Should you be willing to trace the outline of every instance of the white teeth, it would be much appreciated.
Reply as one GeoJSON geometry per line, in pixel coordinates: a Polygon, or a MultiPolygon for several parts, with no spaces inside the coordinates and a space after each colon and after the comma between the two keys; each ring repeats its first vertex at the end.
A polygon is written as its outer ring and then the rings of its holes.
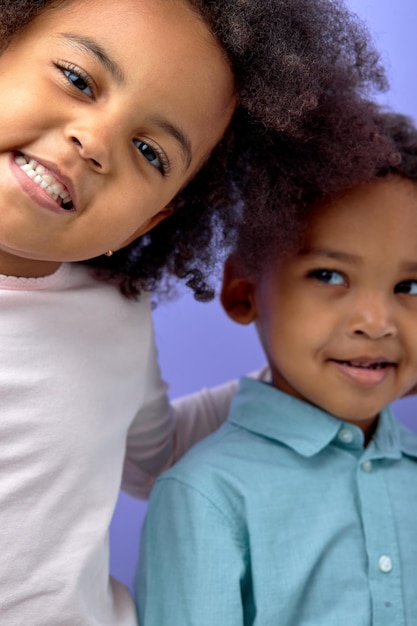
{"type": "Polygon", "coordinates": [[[387,366],[387,364],[383,362],[375,363],[364,364],[359,362],[349,361],[351,362],[347,362],[350,366],[359,368],[368,369],[381,369],[387,366]]]}
{"type": "Polygon", "coordinates": [[[71,201],[71,197],[69,193],[63,185],[55,179],[55,177],[47,171],[45,167],[38,163],[33,159],[28,160],[22,155],[17,155],[15,158],[15,162],[26,174],[30,178],[51,196],[56,201],[61,200],[63,204],[71,201]]]}
{"type": "Polygon", "coordinates": [[[57,195],[61,194],[64,190],[64,186],[61,184],[57,182],[56,182],[52,184],[51,187],[54,193],[58,194],[57,195]]]}

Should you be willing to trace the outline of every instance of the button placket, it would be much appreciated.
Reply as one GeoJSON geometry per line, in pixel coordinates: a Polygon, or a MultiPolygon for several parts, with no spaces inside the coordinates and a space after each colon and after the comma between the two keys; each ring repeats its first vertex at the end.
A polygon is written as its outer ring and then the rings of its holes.
{"type": "Polygon", "coordinates": [[[393,566],[392,561],[390,557],[386,555],[381,555],[379,559],[378,560],[378,567],[381,572],[386,574],[392,571],[393,566]]]}
{"type": "Polygon", "coordinates": [[[404,609],[401,592],[401,573],[396,565],[399,561],[399,552],[395,526],[392,514],[390,498],[384,478],[384,460],[372,457],[373,448],[371,444],[359,460],[357,476],[361,515],[365,537],[368,557],[371,572],[370,581],[370,588],[373,600],[373,605],[375,624],[387,624],[395,610],[398,626],[404,626],[404,609]]]}

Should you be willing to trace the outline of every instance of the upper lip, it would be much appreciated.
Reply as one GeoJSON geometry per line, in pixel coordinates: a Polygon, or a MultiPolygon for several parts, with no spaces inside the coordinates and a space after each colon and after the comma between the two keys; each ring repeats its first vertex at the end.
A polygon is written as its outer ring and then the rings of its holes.
{"type": "Polygon", "coordinates": [[[64,185],[68,191],[75,209],[77,204],[74,186],[70,178],[62,172],[56,164],[47,160],[25,152],[23,153],[26,158],[33,159],[38,163],[43,166],[53,174],[57,181],[64,185]]]}

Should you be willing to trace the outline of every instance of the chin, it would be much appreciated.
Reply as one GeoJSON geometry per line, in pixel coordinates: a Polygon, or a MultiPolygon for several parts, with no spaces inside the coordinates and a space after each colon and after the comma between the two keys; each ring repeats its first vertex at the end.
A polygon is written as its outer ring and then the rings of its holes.
{"type": "Polygon", "coordinates": [[[351,410],[345,407],[339,411],[328,411],[332,414],[339,419],[347,422],[351,422],[356,424],[356,425],[360,426],[362,422],[365,424],[370,422],[376,419],[381,411],[387,404],[383,404],[383,405],[370,408],[364,410],[364,406],[359,410],[353,406],[351,410]]]}

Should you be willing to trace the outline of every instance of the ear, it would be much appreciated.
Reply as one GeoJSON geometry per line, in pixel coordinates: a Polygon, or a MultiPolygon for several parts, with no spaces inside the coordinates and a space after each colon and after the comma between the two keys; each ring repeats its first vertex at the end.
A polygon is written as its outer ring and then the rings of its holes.
{"type": "Polygon", "coordinates": [[[167,207],[158,213],[153,216],[138,228],[119,248],[122,248],[128,245],[133,241],[139,237],[145,234],[157,226],[160,222],[168,217],[173,213],[173,208],[167,207]]]}
{"type": "Polygon", "coordinates": [[[236,257],[230,256],[225,263],[220,299],[224,309],[231,319],[236,322],[244,325],[249,324],[255,320],[257,315],[255,292],[255,281],[246,275],[235,258],[236,257]]]}

